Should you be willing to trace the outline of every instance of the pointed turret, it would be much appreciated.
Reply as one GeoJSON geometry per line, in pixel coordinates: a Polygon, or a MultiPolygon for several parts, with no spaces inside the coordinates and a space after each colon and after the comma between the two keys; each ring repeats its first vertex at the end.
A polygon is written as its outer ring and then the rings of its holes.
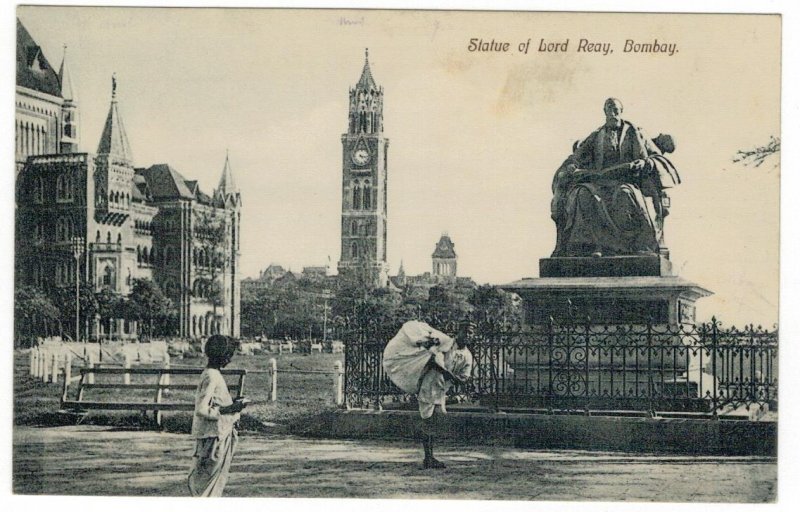
{"type": "Polygon", "coordinates": [[[110,107],[105,124],[103,132],[101,136],[97,151],[97,156],[107,156],[116,162],[133,165],[133,158],[127,136],[118,107],[116,92],[117,83],[115,73],[112,77],[112,94],[110,107]]]}
{"type": "Polygon", "coordinates": [[[365,54],[365,61],[361,76],[355,87],[350,89],[350,101],[348,134],[380,134],[383,130],[383,89],[377,85],[372,75],[369,63],[369,54],[367,48],[365,54]]]}
{"type": "Polygon", "coordinates": [[[373,79],[369,64],[369,53],[368,48],[365,51],[365,61],[361,76],[356,86],[357,89],[361,89],[367,91],[372,90],[376,90],[377,86],[375,80],[373,79]]]}
{"type": "Polygon", "coordinates": [[[224,203],[227,204],[231,200],[235,206],[240,203],[240,194],[235,182],[231,168],[228,151],[226,149],[226,155],[225,162],[221,177],[216,192],[217,197],[224,203]]]}
{"type": "Polygon", "coordinates": [[[70,101],[77,104],[77,95],[72,80],[70,70],[67,64],[67,45],[64,45],[63,57],[58,76],[61,88],[61,96],[66,101],[70,101]]]}
{"type": "Polygon", "coordinates": [[[58,76],[63,100],[62,111],[60,151],[63,153],[72,153],[78,151],[79,137],[79,113],[77,105],[77,98],[76,89],[73,83],[69,67],[67,64],[67,46],[64,44],[64,54],[58,76]]]}

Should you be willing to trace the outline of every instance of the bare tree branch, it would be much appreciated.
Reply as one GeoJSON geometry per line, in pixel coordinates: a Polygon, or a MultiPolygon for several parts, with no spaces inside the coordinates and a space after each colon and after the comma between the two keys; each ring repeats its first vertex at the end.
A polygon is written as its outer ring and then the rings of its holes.
{"type": "MultiPolygon", "coordinates": [[[[733,159],[733,163],[741,163],[746,166],[760,167],[764,163],[767,158],[780,152],[781,139],[771,135],[769,143],[763,146],[758,146],[750,150],[738,150],[733,159]]],[[[777,167],[779,162],[776,162],[773,167],[777,167]]]]}

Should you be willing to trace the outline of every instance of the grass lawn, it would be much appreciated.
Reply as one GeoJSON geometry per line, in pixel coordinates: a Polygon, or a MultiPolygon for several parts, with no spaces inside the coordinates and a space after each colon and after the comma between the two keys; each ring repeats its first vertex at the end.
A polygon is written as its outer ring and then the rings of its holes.
{"type": "MultiPolygon", "coordinates": [[[[258,355],[237,355],[228,367],[232,369],[241,368],[248,371],[245,381],[245,395],[255,402],[244,411],[240,425],[243,430],[302,433],[308,419],[334,409],[333,400],[333,368],[336,361],[343,362],[343,354],[280,354],[266,353],[258,355]],[[270,358],[276,358],[278,371],[277,402],[269,402],[271,386],[268,371],[270,358]],[[327,373],[298,374],[298,370],[322,371],[327,373]]],[[[76,422],[76,417],[59,413],[64,378],[57,384],[43,383],[29,375],[28,351],[16,351],[14,359],[14,421],[16,425],[62,425],[76,422]]],[[[88,424],[128,426],[152,426],[137,412],[92,411],[81,422],[88,424]]],[[[164,413],[163,426],[166,431],[188,432],[191,425],[191,413],[164,413]]],[[[84,398],[89,399],[103,395],[112,400],[145,398],[151,391],[89,390],[84,398]]],[[[203,368],[205,357],[188,357],[184,359],[173,358],[171,366],[203,368]]],[[[172,391],[164,400],[192,401],[193,391],[172,391]]],[[[173,376],[171,384],[197,383],[197,376],[173,376]]],[[[119,380],[121,376],[97,375],[97,383],[119,380]]],[[[132,376],[131,382],[153,382],[153,376],[132,376]]],[[[75,363],[73,367],[73,376],[81,368],[75,363]]]]}

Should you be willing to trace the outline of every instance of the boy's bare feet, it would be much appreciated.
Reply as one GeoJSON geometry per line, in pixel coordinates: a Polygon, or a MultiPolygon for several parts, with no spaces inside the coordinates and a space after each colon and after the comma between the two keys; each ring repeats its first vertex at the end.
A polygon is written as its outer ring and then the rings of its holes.
{"type": "Polygon", "coordinates": [[[423,467],[426,469],[442,469],[446,468],[446,465],[440,461],[432,457],[428,458],[425,458],[423,462],[423,467]]]}

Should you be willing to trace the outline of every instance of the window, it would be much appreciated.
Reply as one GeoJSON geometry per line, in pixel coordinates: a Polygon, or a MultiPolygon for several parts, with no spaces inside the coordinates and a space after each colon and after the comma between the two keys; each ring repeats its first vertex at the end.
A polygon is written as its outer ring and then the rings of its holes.
{"type": "Polygon", "coordinates": [[[110,263],[106,263],[101,272],[99,278],[99,283],[101,287],[108,287],[112,289],[115,289],[116,279],[114,264],[110,263]]]}
{"type": "Polygon", "coordinates": [[[33,179],[33,201],[40,204],[43,203],[44,195],[44,186],[43,181],[41,177],[38,176],[33,179]]]}
{"type": "Polygon", "coordinates": [[[352,201],[353,205],[352,204],[353,209],[360,209],[361,203],[361,188],[359,183],[355,182],[353,186],[353,197],[352,201]]]}
{"type": "Polygon", "coordinates": [[[356,236],[358,233],[358,225],[357,221],[353,220],[351,224],[351,234],[352,236],[356,236]]]}
{"type": "Polygon", "coordinates": [[[56,235],[57,241],[61,242],[70,241],[72,237],[73,233],[73,226],[72,221],[70,218],[62,216],[57,219],[56,228],[56,235]]]}
{"type": "Polygon", "coordinates": [[[42,243],[44,240],[44,226],[41,222],[37,222],[34,227],[34,235],[33,235],[35,243],[42,243]]]}
{"type": "Polygon", "coordinates": [[[31,280],[33,285],[38,286],[42,286],[43,283],[41,266],[39,262],[35,262],[31,270],[31,280]]]}
{"type": "Polygon", "coordinates": [[[73,200],[73,181],[71,175],[65,174],[57,176],[56,189],[56,200],[60,202],[67,202],[73,200]]]}
{"type": "Polygon", "coordinates": [[[367,210],[371,209],[371,192],[370,181],[366,181],[364,186],[363,195],[363,209],[367,210]]]}
{"type": "Polygon", "coordinates": [[[356,243],[354,241],[351,246],[351,258],[356,259],[357,259],[358,255],[358,248],[356,243]]]}

